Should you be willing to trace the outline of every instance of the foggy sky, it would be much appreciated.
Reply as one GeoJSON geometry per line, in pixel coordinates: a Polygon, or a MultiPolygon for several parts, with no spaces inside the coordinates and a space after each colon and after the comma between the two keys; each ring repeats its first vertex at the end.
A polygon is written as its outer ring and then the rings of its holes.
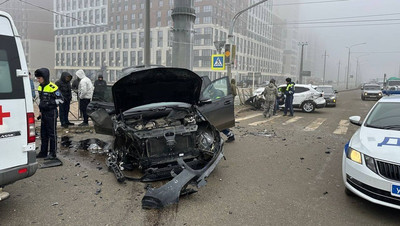
{"type": "MultiPolygon", "coordinates": [[[[323,64],[323,56],[325,48],[329,56],[327,59],[327,71],[326,75],[327,79],[336,80],[337,76],[339,59],[341,62],[341,80],[344,79],[347,62],[348,50],[346,47],[356,44],[365,42],[368,44],[352,47],[351,50],[351,74],[355,74],[356,66],[356,57],[365,54],[356,52],[387,52],[398,51],[399,53],[386,54],[380,53],[373,53],[359,58],[360,66],[360,73],[364,82],[370,79],[380,77],[385,73],[390,77],[399,75],[400,59],[400,20],[396,21],[369,22],[361,23],[320,24],[309,24],[301,25],[301,27],[342,25],[365,24],[388,23],[399,23],[392,25],[366,26],[334,27],[314,28],[299,28],[299,32],[313,32],[321,41],[324,45],[320,46],[317,50],[321,56],[319,64],[323,64]]],[[[344,1],[314,4],[307,4],[292,6],[278,6],[281,7],[299,7],[300,11],[298,21],[343,17],[396,13],[400,13],[400,0],[349,0],[344,1]]],[[[391,16],[382,16],[342,19],[347,21],[352,20],[400,19],[400,14],[391,16]]],[[[289,3],[294,2],[293,0],[275,0],[273,4],[289,3]]],[[[314,2],[317,0],[300,0],[298,2],[314,2]]],[[[323,71],[312,73],[319,76],[323,71]]]]}

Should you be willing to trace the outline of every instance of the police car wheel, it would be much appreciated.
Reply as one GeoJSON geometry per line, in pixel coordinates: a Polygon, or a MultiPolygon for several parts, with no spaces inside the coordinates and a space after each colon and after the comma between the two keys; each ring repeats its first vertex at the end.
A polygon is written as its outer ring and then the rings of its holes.
{"type": "Polygon", "coordinates": [[[315,110],[315,106],[313,102],[309,101],[307,101],[302,104],[302,108],[303,112],[305,112],[309,113],[314,111],[315,110]]]}

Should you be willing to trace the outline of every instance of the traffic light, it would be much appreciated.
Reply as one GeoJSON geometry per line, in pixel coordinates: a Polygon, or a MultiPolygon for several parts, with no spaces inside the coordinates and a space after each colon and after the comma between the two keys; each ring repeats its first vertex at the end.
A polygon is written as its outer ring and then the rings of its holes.
{"type": "Polygon", "coordinates": [[[225,44],[225,49],[224,53],[225,57],[225,63],[231,63],[231,44],[225,44]]]}

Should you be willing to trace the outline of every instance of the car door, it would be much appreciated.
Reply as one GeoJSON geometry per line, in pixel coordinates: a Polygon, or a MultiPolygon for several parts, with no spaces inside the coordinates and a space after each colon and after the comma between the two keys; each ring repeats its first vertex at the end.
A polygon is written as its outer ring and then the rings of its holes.
{"type": "Polygon", "coordinates": [[[100,98],[93,97],[93,101],[90,102],[87,108],[88,116],[92,119],[96,133],[100,134],[113,135],[113,127],[111,118],[115,113],[115,109],[112,97],[111,85],[107,85],[104,95],[100,98]]]}
{"type": "Polygon", "coordinates": [[[201,101],[209,100],[211,102],[199,106],[199,110],[204,114],[211,124],[212,124],[219,130],[226,129],[235,126],[234,115],[234,102],[230,84],[229,77],[225,77],[218,79],[209,84],[202,90],[200,98],[201,101]]]}
{"type": "MultiPolygon", "coordinates": [[[[10,168],[26,164],[28,163],[28,156],[26,152],[29,146],[35,148],[33,144],[28,144],[34,142],[27,137],[32,135],[28,134],[29,128],[28,124],[32,124],[34,118],[32,100],[30,96],[30,86],[29,81],[27,77],[19,77],[17,71],[24,68],[23,52],[18,48],[18,44],[11,29],[10,21],[6,18],[0,15],[0,147],[0,171],[10,168]],[[29,85],[29,89],[25,88],[29,85]],[[29,91],[25,93],[25,89],[29,91]],[[27,113],[27,110],[32,111],[27,113]]],[[[2,178],[0,174],[0,182],[8,178],[2,178]]]]}
{"type": "Polygon", "coordinates": [[[307,91],[309,91],[309,89],[305,87],[295,87],[295,91],[293,101],[293,105],[295,106],[299,106],[301,105],[303,101],[307,99],[307,91]]]}

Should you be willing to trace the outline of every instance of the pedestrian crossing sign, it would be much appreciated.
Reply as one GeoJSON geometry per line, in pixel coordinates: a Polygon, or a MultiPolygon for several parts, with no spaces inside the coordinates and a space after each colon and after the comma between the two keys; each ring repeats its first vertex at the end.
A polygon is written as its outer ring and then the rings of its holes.
{"type": "Polygon", "coordinates": [[[211,63],[212,61],[211,69],[214,70],[225,70],[225,58],[224,54],[216,54],[212,55],[211,63]]]}

